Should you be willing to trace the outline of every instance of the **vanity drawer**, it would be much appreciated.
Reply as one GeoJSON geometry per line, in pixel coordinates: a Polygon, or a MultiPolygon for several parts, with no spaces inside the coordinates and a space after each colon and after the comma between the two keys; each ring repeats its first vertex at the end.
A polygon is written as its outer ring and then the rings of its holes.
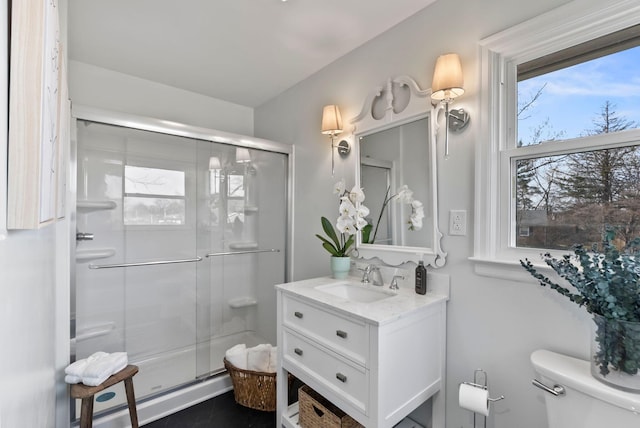
{"type": "Polygon", "coordinates": [[[307,339],[287,329],[283,333],[283,348],[285,361],[297,366],[302,370],[308,373],[320,383],[361,412],[367,414],[369,383],[368,371],[362,367],[349,362],[341,358],[330,351],[322,349],[307,339]]]}
{"type": "Polygon", "coordinates": [[[354,319],[349,319],[325,308],[319,308],[288,296],[283,296],[284,324],[288,327],[305,335],[333,349],[360,364],[368,368],[369,352],[369,325],[354,319]]]}

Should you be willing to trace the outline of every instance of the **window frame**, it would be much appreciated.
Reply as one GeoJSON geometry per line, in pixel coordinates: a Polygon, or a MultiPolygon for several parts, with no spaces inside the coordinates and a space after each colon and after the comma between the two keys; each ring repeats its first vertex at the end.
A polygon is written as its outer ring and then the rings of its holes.
{"type": "Polygon", "coordinates": [[[186,230],[191,227],[190,216],[190,198],[194,198],[190,193],[190,183],[193,183],[192,171],[187,163],[179,161],[171,162],[166,160],[153,158],[144,158],[134,155],[128,157],[122,165],[122,185],[121,189],[122,195],[122,227],[127,230],[186,230]],[[128,224],[125,222],[124,209],[124,201],[127,197],[156,198],[183,200],[185,207],[185,221],[181,224],[128,224]],[[125,172],[126,166],[183,172],[184,176],[184,195],[147,194],[133,193],[125,192],[125,172]]]}
{"type": "Polygon", "coordinates": [[[542,264],[539,256],[545,249],[517,248],[511,245],[515,240],[515,230],[512,199],[513,179],[511,169],[516,160],[543,155],[549,155],[624,146],[635,140],[640,140],[640,130],[629,130],[618,133],[571,139],[545,144],[516,148],[517,112],[517,65],[557,52],[640,23],[640,4],[632,0],[619,0],[606,5],[594,5],[587,7],[581,2],[572,2],[480,41],[480,103],[478,111],[485,112],[486,116],[481,120],[478,152],[476,157],[474,254],[471,260],[475,262],[476,274],[520,280],[530,279],[529,274],[520,267],[519,260],[526,257],[536,264],[542,264]]]}

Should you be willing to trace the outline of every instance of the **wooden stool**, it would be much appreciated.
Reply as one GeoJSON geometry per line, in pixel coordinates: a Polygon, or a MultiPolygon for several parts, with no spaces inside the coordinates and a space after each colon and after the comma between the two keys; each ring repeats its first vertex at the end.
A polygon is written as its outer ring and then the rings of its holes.
{"type": "Polygon", "coordinates": [[[134,365],[128,365],[125,368],[111,376],[101,384],[96,386],[88,386],[81,383],[72,385],[70,393],[72,398],[82,399],[80,423],[80,428],[91,428],[93,420],[93,413],[94,395],[99,392],[119,382],[124,380],[124,383],[127,399],[132,428],[138,428],[138,421],[132,377],[138,372],[138,367],[134,365]]]}

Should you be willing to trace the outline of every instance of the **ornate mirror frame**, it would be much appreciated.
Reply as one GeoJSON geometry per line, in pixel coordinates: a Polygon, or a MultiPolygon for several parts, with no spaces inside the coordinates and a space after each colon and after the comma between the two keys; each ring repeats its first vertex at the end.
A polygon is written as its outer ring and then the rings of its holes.
{"type": "Polygon", "coordinates": [[[368,259],[376,257],[391,265],[399,265],[406,262],[417,262],[421,260],[427,265],[434,267],[444,267],[447,253],[443,251],[440,244],[442,236],[438,225],[437,164],[436,148],[437,120],[437,110],[430,102],[431,89],[421,90],[416,82],[409,76],[398,76],[389,79],[382,85],[375,88],[367,97],[359,114],[350,121],[354,126],[353,131],[355,143],[354,147],[356,159],[355,184],[361,188],[360,138],[369,135],[425,118],[429,119],[428,139],[424,143],[428,145],[429,158],[425,164],[429,175],[429,203],[425,205],[425,209],[429,209],[423,227],[431,229],[432,242],[430,247],[423,247],[371,244],[362,243],[361,234],[357,234],[356,246],[359,256],[368,259]],[[374,106],[384,101],[384,111],[374,116],[374,106]],[[400,99],[398,91],[403,91],[404,96],[400,99]],[[396,104],[403,104],[400,108],[396,104]]]}

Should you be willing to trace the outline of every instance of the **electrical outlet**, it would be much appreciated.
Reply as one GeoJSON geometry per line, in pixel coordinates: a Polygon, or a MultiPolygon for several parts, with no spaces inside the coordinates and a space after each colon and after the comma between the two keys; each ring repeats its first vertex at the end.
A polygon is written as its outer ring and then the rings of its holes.
{"type": "Polygon", "coordinates": [[[450,210],[449,225],[449,235],[453,235],[466,236],[466,210],[450,210]]]}

